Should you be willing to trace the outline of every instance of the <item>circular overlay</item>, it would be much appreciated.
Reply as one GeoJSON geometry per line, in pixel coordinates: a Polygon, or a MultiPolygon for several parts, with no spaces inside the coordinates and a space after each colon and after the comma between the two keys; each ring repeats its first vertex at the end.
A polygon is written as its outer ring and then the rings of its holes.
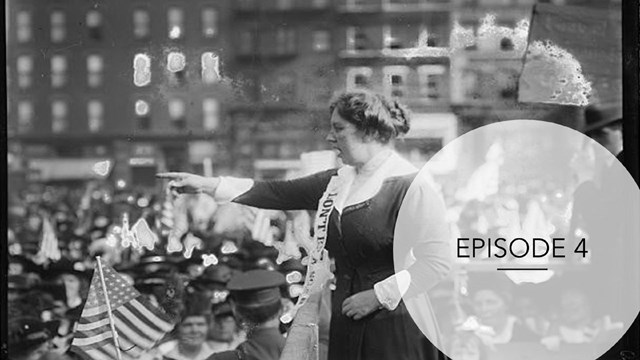
{"type": "Polygon", "coordinates": [[[454,360],[489,359],[596,359],[616,344],[633,322],[640,308],[639,189],[625,168],[606,148],[575,130],[553,123],[529,120],[513,120],[488,125],[467,133],[449,143],[424,166],[410,187],[400,208],[395,230],[394,257],[399,288],[408,311],[421,330],[441,351],[454,360]]]}

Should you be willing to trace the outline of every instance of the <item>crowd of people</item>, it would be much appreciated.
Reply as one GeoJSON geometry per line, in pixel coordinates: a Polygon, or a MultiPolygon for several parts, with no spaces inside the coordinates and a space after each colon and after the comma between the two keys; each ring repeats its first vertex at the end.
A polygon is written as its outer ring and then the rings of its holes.
{"type": "MultiPolygon", "coordinates": [[[[562,343],[588,343],[619,327],[603,314],[595,313],[584,288],[561,285],[557,300],[544,312],[530,296],[519,294],[499,279],[470,279],[464,291],[446,281],[452,262],[451,235],[444,203],[429,181],[417,175],[417,169],[394,152],[393,140],[409,131],[409,112],[397,102],[369,92],[343,93],[331,106],[331,130],[327,139],[347,166],[288,181],[263,181],[226,177],[206,177],[185,173],[167,173],[158,175],[178,198],[208,194],[215,202],[285,211],[294,210],[318,211],[312,239],[333,258],[334,277],[326,316],[320,320],[320,343],[329,347],[320,357],[334,359],[443,358],[436,347],[457,354],[460,359],[482,359],[495,345],[524,341],[556,348],[562,343]],[[394,246],[400,244],[415,259],[400,272],[394,265],[394,246]],[[409,310],[418,308],[427,315],[420,318],[412,317],[409,310]],[[424,295],[429,288],[444,295],[440,299],[424,295]],[[397,283],[409,284],[399,292],[397,283]]],[[[171,251],[170,231],[180,220],[165,221],[169,197],[152,193],[125,191],[95,183],[83,187],[51,186],[28,189],[9,198],[9,351],[12,359],[56,359],[75,358],[70,346],[88,294],[96,256],[100,256],[152,304],[173,316],[176,327],[143,356],[148,360],[171,359],[278,359],[284,347],[287,328],[279,318],[300,294],[306,268],[297,258],[278,264],[278,250],[263,241],[255,241],[256,232],[243,225],[221,232],[217,222],[224,219],[210,216],[210,209],[199,208],[198,219],[186,215],[188,226],[180,235],[184,245],[188,238],[200,240],[185,251],[171,251]],[[158,232],[159,246],[144,249],[122,246],[121,231],[132,219],[143,219],[158,232]]],[[[270,223],[276,243],[285,237],[285,224],[276,217],[270,223]]],[[[239,212],[230,217],[243,223],[239,212]]]]}
{"type": "Polygon", "coordinates": [[[295,259],[276,264],[277,250],[256,241],[243,241],[251,238],[251,228],[223,233],[215,233],[213,217],[209,222],[192,224],[183,238],[191,236],[201,240],[186,257],[184,251],[169,253],[159,243],[155,250],[124,248],[119,244],[109,244],[108,239],[122,223],[122,213],[130,214],[131,218],[146,217],[151,224],[156,223],[155,218],[162,216],[162,199],[141,192],[119,191],[92,184],[80,189],[61,184],[30,188],[17,195],[22,200],[10,203],[8,287],[9,313],[9,352],[14,359],[63,358],[75,356],[69,349],[89,291],[89,287],[96,264],[96,256],[100,256],[107,265],[111,266],[151,303],[174,315],[177,322],[175,330],[148,355],[150,359],[204,359],[214,353],[234,349],[246,339],[246,329],[231,308],[228,283],[236,275],[255,269],[291,276],[276,287],[283,293],[276,310],[278,315],[291,304],[292,295],[304,280],[305,267],[295,259]],[[54,236],[58,257],[43,253],[43,244],[47,236],[54,236]],[[165,292],[169,285],[182,290],[177,302],[167,304],[165,292]],[[206,265],[203,255],[213,257],[206,265]],[[31,340],[33,334],[47,334],[31,340]],[[47,225],[52,232],[47,234],[47,225]]]}

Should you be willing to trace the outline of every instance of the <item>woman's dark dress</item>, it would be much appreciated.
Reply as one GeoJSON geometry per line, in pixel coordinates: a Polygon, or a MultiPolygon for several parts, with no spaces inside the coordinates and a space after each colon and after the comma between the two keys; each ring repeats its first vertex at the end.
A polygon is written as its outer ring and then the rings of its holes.
{"type": "MultiPolygon", "coordinates": [[[[332,315],[330,325],[329,360],[435,359],[439,357],[438,352],[422,333],[411,318],[403,300],[394,311],[379,310],[360,320],[356,321],[341,313],[342,303],[348,297],[362,291],[373,289],[374,284],[394,274],[393,244],[396,219],[403,200],[416,174],[387,178],[375,196],[363,202],[345,207],[340,218],[339,213],[334,209],[330,216],[326,247],[335,261],[336,288],[332,295],[332,315]]],[[[283,210],[315,210],[332,176],[336,174],[336,170],[330,170],[303,178],[285,181],[256,182],[250,190],[235,198],[234,202],[256,207],[283,210]]]]}

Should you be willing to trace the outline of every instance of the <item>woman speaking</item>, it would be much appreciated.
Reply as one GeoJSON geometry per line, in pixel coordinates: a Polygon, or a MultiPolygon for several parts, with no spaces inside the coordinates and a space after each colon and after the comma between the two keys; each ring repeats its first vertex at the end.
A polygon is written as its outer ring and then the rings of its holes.
{"type": "Polygon", "coordinates": [[[263,181],[226,177],[207,178],[187,173],[162,173],[157,177],[170,180],[169,187],[177,193],[206,193],[221,201],[230,201],[260,208],[283,210],[315,210],[327,214],[325,225],[321,230],[316,223],[316,241],[323,243],[335,262],[336,287],[333,292],[329,342],[329,360],[422,359],[436,359],[439,352],[422,333],[427,333],[433,342],[437,337],[436,321],[425,293],[446,275],[450,267],[449,234],[442,200],[427,182],[418,177],[418,170],[394,151],[394,140],[409,131],[409,112],[397,102],[369,92],[345,92],[330,104],[330,131],[326,139],[338,153],[345,166],[296,179],[283,181],[263,181]],[[413,263],[401,272],[394,265],[394,236],[399,230],[403,235],[413,234],[410,252],[413,263]],[[402,300],[403,296],[423,299],[409,306],[402,300]],[[416,324],[408,312],[425,314],[416,324]],[[409,209],[400,209],[406,196],[411,196],[409,209]],[[409,214],[403,221],[397,221],[401,212],[409,214]],[[327,236],[318,236],[319,231],[327,236]]]}

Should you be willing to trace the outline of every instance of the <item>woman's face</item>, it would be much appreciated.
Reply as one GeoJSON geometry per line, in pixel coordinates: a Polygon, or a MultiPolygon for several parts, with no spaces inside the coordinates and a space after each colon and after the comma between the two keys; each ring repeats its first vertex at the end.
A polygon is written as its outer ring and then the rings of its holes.
{"type": "Polygon", "coordinates": [[[229,342],[233,340],[237,331],[237,326],[235,318],[231,314],[226,316],[222,316],[212,317],[212,321],[210,327],[210,338],[220,341],[229,342]]]}
{"type": "Polygon", "coordinates": [[[331,118],[330,131],[326,138],[334,150],[338,150],[338,155],[342,160],[344,164],[351,165],[365,161],[364,150],[365,143],[364,140],[364,134],[357,129],[355,125],[347,121],[341,117],[336,108],[333,112],[331,118]]]}
{"type": "Polygon", "coordinates": [[[475,312],[481,322],[486,322],[506,314],[507,310],[506,304],[503,298],[493,291],[489,290],[480,290],[475,294],[473,303],[474,305],[475,312]]]}
{"type": "Polygon", "coordinates": [[[183,320],[178,329],[178,337],[181,344],[191,346],[199,346],[203,344],[206,339],[206,335],[208,331],[208,325],[207,320],[205,316],[190,316],[183,320]]]}

